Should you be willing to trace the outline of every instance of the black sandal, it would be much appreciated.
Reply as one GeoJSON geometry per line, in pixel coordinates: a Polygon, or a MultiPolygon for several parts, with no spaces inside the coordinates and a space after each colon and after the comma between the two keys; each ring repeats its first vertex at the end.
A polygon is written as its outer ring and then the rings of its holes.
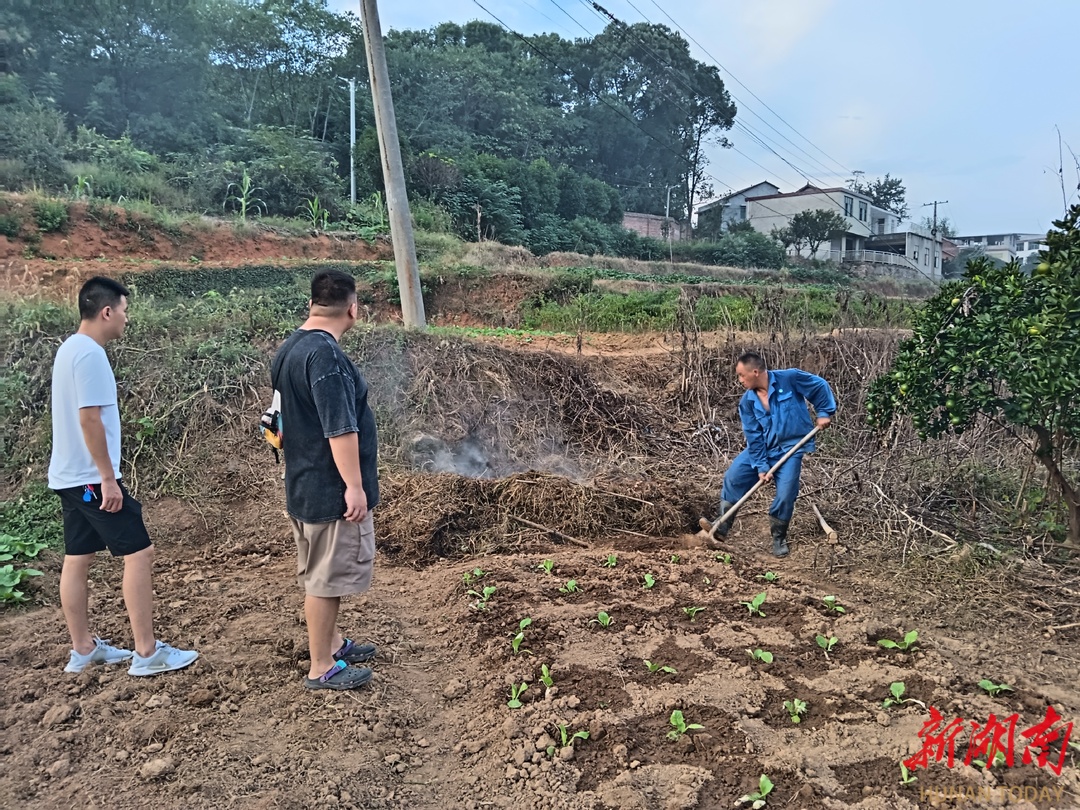
{"type": "Polygon", "coordinates": [[[343,661],[337,661],[334,666],[317,679],[305,678],[304,684],[306,688],[314,690],[322,689],[339,690],[349,690],[358,688],[370,682],[373,675],[372,670],[362,667],[354,668],[349,666],[343,661]]]}

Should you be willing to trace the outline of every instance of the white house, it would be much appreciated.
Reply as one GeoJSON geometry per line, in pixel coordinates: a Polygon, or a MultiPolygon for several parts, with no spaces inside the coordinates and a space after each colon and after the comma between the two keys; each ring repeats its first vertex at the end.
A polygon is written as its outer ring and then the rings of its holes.
{"type": "Polygon", "coordinates": [[[820,209],[833,211],[843,216],[847,224],[846,230],[836,232],[823,244],[814,258],[829,259],[831,251],[863,251],[866,238],[871,235],[871,210],[873,206],[869,197],[845,188],[830,188],[822,189],[808,184],[796,192],[761,195],[747,198],[747,218],[756,230],[767,234],[787,226],[796,214],[820,209]]]}
{"type": "Polygon", "coordinates": [[[756,196],[776,194],[780,190],[778,186],[768,181],[763,181],[696,207],[696,228],[706,227],[721,232],[731,224],[746,221],[748,217],[747,198],[756,196]]]}
{"type": "Polygon", "coordinates": [[[953,240],[962,248],[982,248],[984,254],[1007,263],[1016,260],[1022,262],[1039,251],[1046,249],[1045,234],[1038,234],[1011,233],[1007,234],[994,234],[954,237],[953,240]]]}

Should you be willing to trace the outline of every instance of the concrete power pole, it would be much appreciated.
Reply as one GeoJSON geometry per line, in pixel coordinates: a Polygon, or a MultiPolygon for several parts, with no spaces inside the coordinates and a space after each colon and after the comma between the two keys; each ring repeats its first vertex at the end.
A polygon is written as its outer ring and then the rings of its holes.
{"type": "Polygon", "coordinates": [[[939,241],[937,235],[937,208],[939,204],[946,204],[950,201],[935,201],[922,205],[924,207],[933,206],[933,212],[932,229],[931,233],[932,237],[931,275],[936,271],[939,279],[943,278],[942,269],[938,265],[938,261],[940,257],[939,241]]]}
{"type": "Polygon", "coordinates": [[[361,12],[365,44],[384,179],[404,325],[411,329],[425,329],[426,323],[409,204],[407,196],[384,47],[376,0],[361,0],[361,12]]]}
{"type": "Polygon", "coordinates": [[[355,205],[356,201],[355,151],[356,141],[356,97],[355,93],[356,87],[356,81],[353,77],[348,79],[341,79],[349,86],[350,100],[350,202],[355,205]]]}

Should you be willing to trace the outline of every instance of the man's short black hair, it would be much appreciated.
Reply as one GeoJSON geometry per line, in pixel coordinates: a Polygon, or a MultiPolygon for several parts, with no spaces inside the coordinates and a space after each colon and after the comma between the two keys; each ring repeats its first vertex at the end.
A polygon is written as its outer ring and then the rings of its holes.
{"type": "Polygon", "coordinates": [[[313,278],[311,286],[311,302],[313,306],[344,309],[348,307],[356,293],[356,281],[350,274],[335,270],[326,270],[320,272],[313,278]]]}
{"type": "Polygon", "coordinates": [[[763,357],[759,354],[755,352],[744,352],[738,359],[737,363],[749,367],[755,368],[759,370],[767,370],[767,366],[763,357]]]}
{"type": "Polygon", "coordinates": [[[94,320],[105,307],[118,307],[122,297],[130,297],[130,290],[117,281],[107,277],[95,276],[84,283],[80,290],[78,297],[78,303],[80,318],[84,321],[94,320]]]}

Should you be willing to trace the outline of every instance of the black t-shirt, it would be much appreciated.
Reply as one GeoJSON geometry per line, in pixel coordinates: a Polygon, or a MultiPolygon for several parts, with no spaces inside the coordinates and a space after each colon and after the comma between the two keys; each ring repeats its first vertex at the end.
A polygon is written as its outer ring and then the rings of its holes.
{"type": "Polygon", "coordinates": [[[377,465],[377,434],[374,416],[367,402],[368,387],[358,368],[344,353],[332,335],[322,330],[297,330],[280,347],[271,365],[271,383],[280,392],[287,510],[295,519],[308,523],[321,523],[342,519],[345,511],[345,485],[333,460],[329,439],[349,433],[358,433],[359,455],[362,483],[369,509],[375,508],[379,500],[377,465]]]}

